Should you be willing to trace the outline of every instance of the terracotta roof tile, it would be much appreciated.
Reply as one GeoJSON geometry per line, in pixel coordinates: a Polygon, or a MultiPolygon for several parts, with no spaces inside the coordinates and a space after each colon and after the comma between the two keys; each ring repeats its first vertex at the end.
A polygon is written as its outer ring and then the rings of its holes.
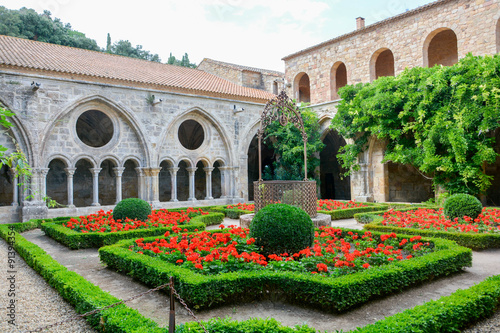
{"type": "Polygon", "coordinates": [[[140,85],[150,85],[161,90],[183,92],[192,94],[249,100],[264,103],[275,96],[271,93],[261,90],[239,86],[231,82],[200,70],[182,67],[92,51],[0,35],[0,66],[5,67],[26,69],[81,76],[90,81],[111,80],[118,84],[125,82],[140,85]]]}
{"type": "Polygon", "coordinates": [[[252,67],[245,66],[229,63],[211,59],[209,58],[204,58],[202,62],[207,62],[216,64],[220,66],[227,67],[237,70],[242,71],[251,71],[261,73],[265,75],[269,75],[283,77],[285,73],[281,72],[272,70],[263,69],[252,67]]]}

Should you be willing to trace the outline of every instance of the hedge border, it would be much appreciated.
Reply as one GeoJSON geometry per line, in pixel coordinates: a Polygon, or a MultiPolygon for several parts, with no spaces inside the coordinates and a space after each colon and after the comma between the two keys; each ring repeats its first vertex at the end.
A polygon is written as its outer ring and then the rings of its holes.
{"type": "Polygon", "coordinates": [[[388,209],[389,205],[385,204],[363,203],[368,205],[368,207],[358,207],[339,210],[333,210],[329,211],[323,210],[318,210],[318,213],[330,215],[332,220],[335,220],[353,218],[357,214],[362,213],[378,211],[384,211],[388,209]]]}
{"type": "MultiPolygon", "coordinates": [[[[449,332],[464,328],[469,324],[488,317],[495,311],[500,304],[500,274],[489,278],[482,282],[466,290],[459,290],[450,295],[404,311],[350,332],[367,333],[389,332],[394,333],[415,331],[424,333],[449,332]],[[439,329],[434,325],[444,323],[439,329]]],[[[28,241],[18,233],[39,227],[43,220],[32,220],[24,223],[12,224],[16,230],[13,246],[27,264],[40,273],[45,280],[58,291],[64,299],[74,306],[77,312],[81,313],[111,304],[118,300],[75,273],[66,269],[38,246],[28,241]]],[[[127,333],[138,332],[166,333],[166,329],[158,327],[156,323],[144,317],[135,310],[123,305],[102,311],[100,315],[94,315],[87,319],[92,326],[99,331],[127,333]],[[104,326],[100,325],[102,315],[104,326]]],[[[320,332],[306,326],[292,328],[281,326],[275,319],[251,319],[244,321],[234,321],[226,318],[207,322],[203,322],[209,330],[217,328],[229,332],[242,332],[237,330],[244,327],[248,333],[266,332],[287,333],[291,332],[310,333],[320,332]]],[[[194,333],[203,332],[194,321],[176,326],[176,333],[190,332],[194,333]]],[[[8,242],[11,224],[0,225],[0,236],[8,242]]]]}
{"type": "MultiPolygon", "coordinates": [[[[292,272],[278,272],[258,271],[227,273],[211,276],[205,276],[155,258],[129,251],[129,247],[134,242],[125,240],[111,246],[100,248],[99,253],[102,262],[115,269],[124,272],[150,286],[160,285],[171,276],[175,277],[176,289],[184,300],[195,309],[212,307],[216,305],[265,298],[270,290],[284,296],[289,302],[305,304],[328,311],[343,311],[366,302],[374,297],[387,294],[415,284],[423,282],[436,276],[448,275],[470,265],[472,261],[472,251],[447,240],[439,239],[423,239],[434,243],[436,251],[425,256],[403,261],[332,279],[326,279],[321,276],[292,272]]],[[[344,233],[350,231],[359,232],[359,230],[342,229],[344,233]]],[[[404,238],[411,238],[411,235],[397,235],[404,238]]],[[[381,233],[373,232],[374,237],[379,237],[381,233]]]]}
{"type": "MultiPolygon", "coordinates": [[[[62,223],[67,222],[69,218],[64,221],[50,222],[41,224],[41,228],[45,234],[62,244],[71,249],[93,248],[98,248],[102,246],[114,244],[119,240],[155,236],[162,236],[168,231],[172,231],[172,227],[162,227],[110,233],[101,233],[97,232],[81,233],[62,226],[62,223]]],[[[189,223],[181,226],[182,228],[192,232],[196,229],[200,231],[205,229],[206,225],[211,225],[220,223],[224,220],[224,215],[220,213],[210,213],[207,215],[200,215],[192,218],[189,223]]]]}
{"type": "MultiPolygon", "coordinates": [[[[78,274],[69,270],[55,260],[42,249],[24,238],[19,232],[38,228],[44,220],[33,220],[23,223],[0,225],[0,236],[24,259],[27,264],[42,276],[49,285],[56,289],[63,298],[74,307],[76,312],[80,314],[110,305],[120,300],[91,283],[78,274]]],[[[138,311],[121,304],[112,308],[104,310],[97,314],[86,317],[86,319],[92,327],[100,331],[119,333],[150,332],[155,333],[167,333],[166,329],[161,328],[153,321],[142,316],[138,311]]]]}
{"type": "MultiPolygon", "coordinates": [[[[364,225],[363,228],[370,231],[403,233],[414,235],[419,235],[429,237],[447,239],[454,241],[459,245],[475,250],[482,250],[492,248],[500,248],[500,234],[487,234],[483,233],[479,234],[454,232],[434,230],[425,230],[413,228],[403,228],[391,226],[383,226],[382,223],[383,217],[379,216],[376,216],[371,223],[364,225]]],[[[411,209],[406,209],[397,211],[407,211],[411,209]]]]}

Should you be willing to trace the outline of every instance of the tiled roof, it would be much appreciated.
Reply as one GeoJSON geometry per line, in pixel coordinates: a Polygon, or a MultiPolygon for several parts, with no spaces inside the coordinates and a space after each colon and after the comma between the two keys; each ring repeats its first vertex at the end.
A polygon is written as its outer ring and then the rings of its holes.
{"type": "Polygon", "coordinates": [[[418,7],[416,9],[410,10],[399,15],[397,15],[375,23],[365,27],[337,37],[299,51],[289,55],[282,58],[285,61],[308,52],[318,49],[327,45],[335,43],[353,36],[371,31],[378,27],[382,26],[407,17],[412,16],[427,10],[443,4],[458,0],[440,0],[418,7]]]}
{"type": "Polygon", "coordinates": [[[88,81],[104,82],[132,86],[145,86],[160,90],[225,98],[231,98],[264,103],[275,96],[271,93],[261,90],[239,86],[231,82],[200,70],[137,59],[53,44],[39,42],[18,38],[0,35],[0,68],[20,69],[48,73],[58,76],[69,76],[88,81]]]}
{"type": "Polygon", "coordinates": [[[261,73],[265,75],[277,76],[282,77],[284,76],[284,73],[282,72],[271,70],[257,68],[239,65],[215,60],[207,58],[204,58],[202,62],[207,62],[216,64],[220,66],[227,67],[237,70],[242,71],[251,71],[261,73]]]}

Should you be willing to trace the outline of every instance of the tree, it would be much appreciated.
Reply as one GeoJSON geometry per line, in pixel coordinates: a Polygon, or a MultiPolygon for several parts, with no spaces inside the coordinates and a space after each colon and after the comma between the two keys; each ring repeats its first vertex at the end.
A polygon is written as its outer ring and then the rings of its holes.
{"type": "Polygon", "coordinates": [[[107,35],[107,42],[106,49],[106,53],[111,53],[111,38],[109,32],[107,35]]]}
{"type": "MultiPolygon", "coordinates": [[[[28,164],[26,156],[21,150],[16,143],[17,150],[6,155],[7,148],[0,145],[0,166],[1,168],[4,164],[15,170],[18,175],[23,175],[29,177],[31,176],[31,169],[28,164]]],[[[0,106],[0,129],[3,127],[6,131],[13,125],[6,118],[14,115],[14,113],[0,106]]],[[[0,134],[4,134],[1,132],[0,130],[0,134]]]]}
{"type": "Polygon", "coordinates": [[[112,45],[111,49],[111,53],[119,55],[151,61],[160,62],[161,60],[158,54],[152,54],[148,51],[142,49],[142,45],[137,45],[133,47],[129,40],[119,40],[112,45]]]}
{"type": "Polygon", "coordinates": [[[492,177],[485,174],[484,166],[489,163],[495,163],[496,157],[494,132],[499,128],[500,110],[500,55],[476,57],[469,54],[452,67],[436,66],[432,68],[418,68],[407,69],[396,77],[382,77],[372,83],[343,87],[340,91],[341,101],[332,125],[341,135],[353,141],[345,146],[339,156],[348,172],[358,169],[357,156],[366,149],[370,138],[374,137],[387,143],[383,162],[391,161],[396,163],[412,165],[427,177],[432,178],[434,184],[442,186],[451,193],[466,193],[477,195],[486,191],[491,184],[492,177]]]}
{"type": "MultiPolygon", "coordinates": [[[[265,135],[265,141],[270,148],[274,149],[277,158],[274,164],[274,173],[270,175],[269,170],[266,173],[266,179],[283,180],[303,180],[304,176],[304,150],[302,134],[292,123],[282,126],[278,121],[274,121],[266,128],[265,135]]],[[[319,153],[325,147],[320,137],[320,129],[318,115],[309,108],[301,108],[301,113],[304,124],[305,131],[308,137],[307,146],[307,154],[308,176],[319,182],[319,175],[314,171],[320,166],[319,153]]]]}

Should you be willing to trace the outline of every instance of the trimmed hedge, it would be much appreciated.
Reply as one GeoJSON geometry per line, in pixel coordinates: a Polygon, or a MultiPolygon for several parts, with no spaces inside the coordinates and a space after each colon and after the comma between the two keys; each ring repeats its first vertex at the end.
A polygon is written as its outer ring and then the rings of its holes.
{"type": "Polygon", "coordinates": [[[238,219],[242,215],[251,214],[254,212],[252,211],[246,211],[234,208],[226,208],[226,206],[215,206],[208,209],[208,211],[214,212],[218,212],[222,213],[227,217],[233,219],[238,219]]]}
{"type": "Polygon", "coordinates": [[[386,211],[389,207],[388,205],[384,204],[362,203],[368,205],[368,207],[360,207],[337,210],[327,211],[323,210],[319,210],[317,213],[330,215],[333,221],[334,220],[353,218],[357,214],[362,213],[380,211],[386,211]]]}
{"type": "Polygon", "coordinates": [[[427,237],[436,237],[455,241],[457,244],[474,250],[482,250],[490,248],[500,248],[500,234],[486,234],[476,233],[478,234],[456,232],[425,230],[413,228],[401,228],[390,226],[383,226],[381,222],[384,217],[379,217],[371,223],[364,225],[363,228],[367,230],[382,232],[392,232],[399,233],[404,232],[405,234],[426,236],[427,237]]]}
{"type": "MultiPolygon", "coordinates": [[[[459,271],[464,267],[472,265],[472,253],[470,249],[458,246],[451,241],[441,239],[425,240],[434,242],[435,252],[424,256],[369,269],[364,271],[336,278],[327,278],[315,275],[292,272],[251,271],[226,273],[213,276],[205,276],[166,262],[158,258],[130,252],[128,248],[134,241],[125,240],[111,246],[99,248],[100,259],[109,266],[124,272],[150,286],[154,286],[165,283],[171,275],[176,278],[176,289],[184,300],[195,309],[212,307],[221,304],[263,299],[273,294],[283,295],[288,302],[304,304],[328,311],[342,311],[358,306],[379,295],[385,295],[409,286],[426,281],[434,277],[447,275],[459,271]]],[[[359,230],[343,229],[344,233],[350,231],[359,232],[359,230]]],[[[381,233],[373,233],[375,237],[379,237],[381,233]]],[[[398,235],[407,238],[412,236],[398,235]]]]}
{"type": "Polygon", "coordinates": [[[135,198],[128,198],[122,200],[114,207],[113,212],[113,218],[115,221],[118,220],[124,221],[128,218],[132,220],[146,221],[151,213],[152,211],[151,205],[143,199],[135,198]]]}
{"type": "Polygon", "coordinates": [[[454,220],[455,218],[462,219],[466,216],[473,219],[477,218],[479,214],[481,214],[483,207],[480,201],[474,196],[468,194],[462,193],[454,194],[447,198],[444,203],[443,210],[444,215],[448,217],[450,220],[454,220]]]}
{"type": "MultiPolygon", "coordinates": [[[[152,236],[162,236],[167,231],[172,231],[172,227],[163,227],[133,230],[108,233],[93,232],[85,233],[78,232],[62,226],[63,221],[49,223],[42,223],[41,228],[45,234],[71,249],[92,248],[98,248],[105,245],[113,244],[124,239],[140,238],[152,236]]],[[[224,220],[224,215],[220,213],[210,213],[207,215],[201,215],[192,218],[188,224],[179,226],[192,232],[196,229],[200,231],[205,230],[206,225],[218,224],[224,220]]]]}
{"type": "MultiPolygon", "coordinates": [[[[46,281],[50,285],[57,290],[62,297],[74,307],[76,312],[82,314],[120,301],[74,272],[70,271],[56,261],[41,248],[25,239],[17,231],[25,231],[37,228],[42,220],[34,220],[24,223],[5,225],[0,225],[0,236],[13,246],[19,255],[25,260],[27,264],[40,274],[46,281]],[[10,229],[11,225],[15,231],[10,229]]],[[[142,316],[138,311],[121,304],[112,308],[106,309],[97,314],[85,318],[96,329],[103,332],[122,333],[147,332],[156,333],[166,333],[168,329],[161,328],[153,321],[142,316]]],[[[33,323],[33,330],[37,324],[33,323]]]]}

